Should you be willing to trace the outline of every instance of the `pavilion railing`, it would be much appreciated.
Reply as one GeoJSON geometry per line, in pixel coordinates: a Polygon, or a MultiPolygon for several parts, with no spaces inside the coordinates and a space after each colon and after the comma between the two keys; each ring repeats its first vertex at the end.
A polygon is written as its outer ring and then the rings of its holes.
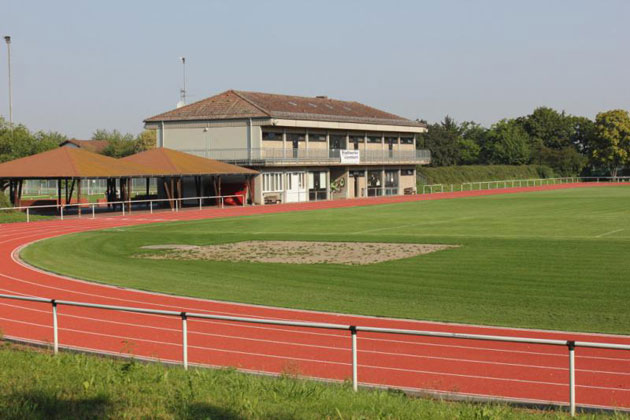
{"type": "Polygon", "coordinates": [[[56,209],[59,213],[61,221],[68,215],[67,211],[64,215],[64,209],[69,208],[77,208],[77,215],[81,217],[81,209],[88,209],[91,214],[91,218],[96,218],[96,208],[103,208],[111,206],[114,210],[120,206],[123,217],[127,213],[131,213],[133,205],[140,204],[145,204],[151,214],[156,210],[154,203],[167,203],[171,205],[170,210],[177,213],[183,206],[184,202],[191,202],[201,210],[205,201],[210,200],[214,200],[216,205],[223,208],[227,198],[240,198],[241,206],[246,206],[246,196],[242,194],[236,194],[234,195],[206,196],[177,198],[129,200],[123,201],[112,201],[96,203],[82,203],[58,204],[10,207],[0,208],[0,211],[24,211],[26,215],[26,222],[30,222],[32,210],[56,209]]]}
{"type": "Polygon", "coordinates": [[[176,317],[181,319],[182,349],[181,363],[184,369],[188,369],[188,318],[194,318],[235,322],[332,330],[342,330],[350,332],[351,346],[351,366],[352,384],[354,391],[358,390],[358,356],[357,336],[358,332],[414,336],[431,337],[449,339],[472,340],[511,343],[533,344],[566,347],[568,351],[569,379],[568,383],[569,391],[569,408],[571,416],[575,416],[576,408],[575,361],[575,349],[579,347],[615,350],[630,351],[630,345],[572,340],[489,335],[402,329],[382,328],[365,326],[295,321],[289,321],[266,318],[255,318],[204,314],[191,312],[108,305],[26,296],[0,294],[0,299],[6,299],[51,304],[53,337],[53,352],[57,355],[59,348],[58,306],[67,306],[88,308],[176,317]]]}

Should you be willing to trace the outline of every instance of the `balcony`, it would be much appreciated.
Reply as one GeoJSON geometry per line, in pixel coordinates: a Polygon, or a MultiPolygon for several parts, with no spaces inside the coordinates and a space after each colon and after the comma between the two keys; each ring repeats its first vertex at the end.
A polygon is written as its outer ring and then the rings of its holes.
{"type": "Polygon", "coordinates": [[[208,150],[204,149],[185,149],[181,151],[199,156],[240,165],[263,166],[296,165],[308,164],[313,165],[346,165],[369,164],[402,164],[425,165],[431,162],[431,154],[429,150],[357,150],[335,149],[311,149],[255,148],[250,150],[245,148],[233,149],[208,150]]]}

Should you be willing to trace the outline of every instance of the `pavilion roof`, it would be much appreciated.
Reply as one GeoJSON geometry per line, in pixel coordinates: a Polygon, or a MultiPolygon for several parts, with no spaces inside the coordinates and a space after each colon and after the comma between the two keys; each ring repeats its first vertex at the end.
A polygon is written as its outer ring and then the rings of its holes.
{"type": "Polygon", "coordinates": [[[157,170],[161,170],[170,174],[185,175],[214,175],[257,174],[258,172],[253,170],[219,161],[193,155],[187,153],[166,148],[155,148],[122,158],[121,161],[137,164],[157,170]]]}
{"type": "Polygon", "coordinates": [[[117,159],[87,151],[82,149],[69,147],[59,147],[41,153],[6,162],[0,164],[0,179],[20,178],[25,179],[88,178],[148,177],[170,175],[159,168],[150,168],[134,162],[117,159]]]}

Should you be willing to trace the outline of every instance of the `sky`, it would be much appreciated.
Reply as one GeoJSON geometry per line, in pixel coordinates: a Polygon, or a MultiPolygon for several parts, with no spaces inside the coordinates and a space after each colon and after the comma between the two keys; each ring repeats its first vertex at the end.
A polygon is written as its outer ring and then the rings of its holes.
{"type": "MultiPolygon", "coordinates": [[[[182,85],[181,56],[186,56],[188,103],[231,89],[310,96],[321,95],[360,102],[412,119],[438,122],[447,114],[459,121],[474,121],[488,126],[500,119],[527,115],[540,105],[592,118],[600,111],[630,107],[630,0],[558,0],[310,1],[117,1],[48,1],[0,0],[0,35],[12,36],[13,120],[34,130],[57,131],[75,138],[89,138],[96,129],[115,129],[136,134],[143,130],[143,119],[176,107],[182,85]]],[[[0,114],[8,119],[7,48],[0,44],[0,114]]]]}

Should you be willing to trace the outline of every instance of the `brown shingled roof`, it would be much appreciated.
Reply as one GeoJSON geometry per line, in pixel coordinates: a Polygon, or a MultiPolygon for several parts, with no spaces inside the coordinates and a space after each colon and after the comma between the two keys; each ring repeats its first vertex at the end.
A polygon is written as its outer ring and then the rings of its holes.
{"type": "Polygon", "coordinates": [[[206,158],[196,156],[186,153],[166,148],[155,148],[120,159],[122,161],[142,165],[157,170],[161,170],[169,173],[183,175],[203,175],[222,174],[226,175],[237,174],[257,174],[258,172],[253,170],[206,158]]]}
{"type": "Polygon", "coordinates": [[[67,147],[60,147],[55,149],[0,164],[0,179],[19,178],[27,179],[86,178],[106,178],[129,177],[161,176],[165,174],[163,171],[152,168],[148,168],[136,163],[123,161],[77,148],[67,147]]]}
{"type": "Polygon", "coordinates": [[[102,153],[109,144],[109,140],[86,140],[70,139],[61,143],[60,146],[64,146],[73,145],[81,149],[96,153],[102,153]]]}
{"type": "Polygon", "coordinates": [[[323,121],[425,127],[425,124],[414,121],[355,102],[332,99],[325,97],[305,97],[230,90],[214,96],[149,118],[144,122],[173,121],[254,118],[278,118],[323,121]]]}

